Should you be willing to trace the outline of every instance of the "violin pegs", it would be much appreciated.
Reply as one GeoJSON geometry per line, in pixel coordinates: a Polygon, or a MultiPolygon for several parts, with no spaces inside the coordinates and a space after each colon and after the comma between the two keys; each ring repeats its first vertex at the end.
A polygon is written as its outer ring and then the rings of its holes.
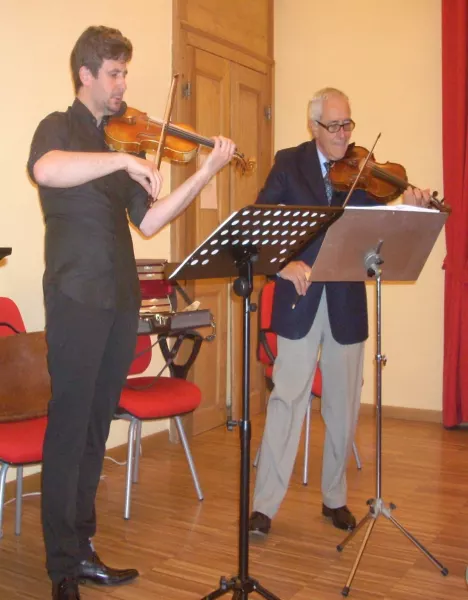
{"type": "Polygon", "coordinates": [[[247,172],[251,173],[255,171],[257,166],[257,160],[251,157],[247,161],[247,166],[246,168],[247,172]]]}

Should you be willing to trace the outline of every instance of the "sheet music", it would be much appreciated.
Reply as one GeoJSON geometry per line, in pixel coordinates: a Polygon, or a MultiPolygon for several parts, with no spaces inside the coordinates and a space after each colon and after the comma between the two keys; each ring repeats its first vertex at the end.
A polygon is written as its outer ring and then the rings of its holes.
{"type": "Polygon", "coordinates": [[[429,213],[440,212],[435,208],[429,208],[410,205],[404,204],[399,204],[395,205],[388,205],[366,206],[346,206],[345,211],[358,209],[361,210],[370,210],[389,211],[398,210],[404,212],[412,212],[429,213]]]}

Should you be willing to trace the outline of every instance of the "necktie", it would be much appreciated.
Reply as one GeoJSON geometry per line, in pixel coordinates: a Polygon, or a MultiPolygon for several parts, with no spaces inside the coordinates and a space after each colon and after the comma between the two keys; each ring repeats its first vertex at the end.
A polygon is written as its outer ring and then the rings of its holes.
{"type": "Polygon", "coordinates": [[[329,172],[331,163],[329,162],[325,162],[324,164],[325,168],[324,181],[326,194],[329,206],[331,202],[333,195],[333,187],[329,176],[329,172]]]}

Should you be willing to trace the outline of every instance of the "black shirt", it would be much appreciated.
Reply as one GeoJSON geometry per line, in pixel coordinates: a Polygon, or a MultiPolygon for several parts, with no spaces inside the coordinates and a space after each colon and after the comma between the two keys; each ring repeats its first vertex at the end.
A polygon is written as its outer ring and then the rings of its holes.
{"type": "MultiPolygon", "coordinates": [[[[39,186],[40,199],[45,219],[45,260],[46,266],[43,283],[45,292],[52,286],[77,301],[102,308],[111,309],[137,308],[140,304],[140,293],[132,242],[127,215],[135,226],[139,226],[147,210],[147,193],[141,185],[131,179],[126,171],[121,170],[84,184],[68,188],[56,188],[39,186]]],[[[39,124],[32,141],[28,165],[29,174],[34,181],[33,167],[37,160],[51,150],[79,152],[109,152],[104,140],[104,118],[99,128],[95,118],[84,104],[77,99],[66,112],[56,112],[49,115],[39,124]]]]}

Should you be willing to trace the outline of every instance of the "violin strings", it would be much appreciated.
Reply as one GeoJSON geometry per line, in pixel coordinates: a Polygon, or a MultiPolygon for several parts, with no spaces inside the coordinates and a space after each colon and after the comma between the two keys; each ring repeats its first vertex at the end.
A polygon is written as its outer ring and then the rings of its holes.
{"type": "Polygon", "coordinates": [[[384,170],[378,167],[375,163],[371,163],[371,171],[377,176],[381,179],[389,183],[392,183],[404,190],[408,187],[408,183],[404,180],[398,177],[388,173],[384,170]]]}
{"type": "MultiPolygon", "coordinates": [[[[408,182],[400,178],[387,173],[382,169],[378,167],[375,163],[371,163],[371,169],[373,173],[381,179],[399,186],[403,191],[409,187],[414,187],[408,182]]],[[[431,194],[430,199],[430,204],[434,206],[440,210],[444,210],[445,208],[440,200],[438,200],[435,196],[431,194]]]]}
{"type": "MultiPolygon", "coordinates": [[[[184,129],[172,124],[168,124],[168,133],[176,134],[184,139],[202,144],[212,148],[214,145],[213,141],[207,138],[202,137],[197,134],[184,129]]],[[[159,125],[163,125],[158,119],[149,118],[149,120],[159,125]]]]}
{"type": "MultiPolygon", "coordinates": [[[[183,139],[204,145],[210,148],[214,148],[214,142],[208,138],[203,137],[197,134],[184,129],[172,124],[169,124],[167,130],[168,134],[176,134],[183,139]]],[[[149,120],[161,126],[161,121],[149,117],[149,120]]],[[[244,158],[236,151],[234,157],[241,160],[244,158]]]]}

